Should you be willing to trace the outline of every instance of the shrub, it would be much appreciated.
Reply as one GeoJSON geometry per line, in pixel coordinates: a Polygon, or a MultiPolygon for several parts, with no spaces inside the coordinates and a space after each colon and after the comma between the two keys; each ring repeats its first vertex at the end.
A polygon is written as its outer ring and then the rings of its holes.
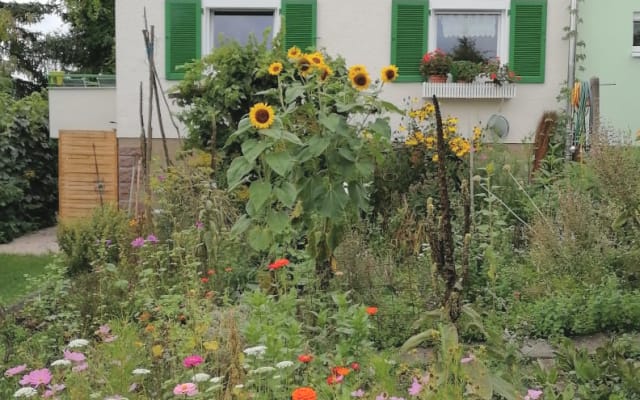
{"type": "Polygon", "coordinates": [[[43,94],[36,93],[19,100],[14,100],[6,94],[0,92],[0,109],[4,110],[0,118],[0,216],[0,243],[7,242],[25,232],[50,225],[55,222],[55,211],[57,207],[57,171],[56,142],[48,138],[48,106],[43,94]]]}

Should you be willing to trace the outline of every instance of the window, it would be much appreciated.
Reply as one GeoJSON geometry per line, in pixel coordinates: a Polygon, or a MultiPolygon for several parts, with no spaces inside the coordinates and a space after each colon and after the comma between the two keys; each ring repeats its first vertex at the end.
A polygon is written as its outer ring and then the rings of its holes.
{"type": "Polygon", "coordinates": [[[423,80],[419,72],[420,60],[425,52],[440,48],[449,53],[458,43],[460,39],[467,38],[473,41],[486,57],[498,57],[521,77],[521,83],[544,83],[546,36],[546,0],[485,0],[481,2],[474,0],[392,0],[392,13],[391,62],[399,67],[399,81],[410,82],[419,82],[423,80]]]}
{"type": "Polygon", "coordinates": [[[635,57],[640,57],[640,12],[635,12],[634,15],[633,24],[632,55],[635,57]]]}
{"type": "Polygon", "coordinates": [[[316,30],[316,0],[165,0],[166,64],[166,79],[177,80],[183,78],[182,65],[200,57],[202,52],[209,52],[222,40],[235,40],[244,45],[252,33],[260,40],[265,30],[269,27],[274,37],[280,29],[280,15],[284,22],[284,43],[287,48],[295,45],[303,49],[315,46],[316,30]]]}
{"type": "Polygon", "coordinates": [[[473,45],[482,55],[486,59],[498,57],[505,59],[506,52],[499,50],[502,41],[500,40],[502,21],[502,17],[500,13],[484,12],[486,13],[439,11],[435,13],[435,44],[434,48],[438,48],[449,54],[461,43],[466,42],[473,45]]]}

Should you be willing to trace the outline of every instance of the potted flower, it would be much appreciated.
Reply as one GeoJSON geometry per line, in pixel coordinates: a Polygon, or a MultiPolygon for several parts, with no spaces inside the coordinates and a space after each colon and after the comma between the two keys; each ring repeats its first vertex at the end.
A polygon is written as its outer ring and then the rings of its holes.
{"type": "Polygon", "coordinates": [[[512,83],[520,80],[520,76],[517,76],[514,71],[509,68],[507,64],[501,64],[499,59],[495,58],[490,60],[485,64],[482,72],[488,83],[494,83],[500,86],[506,83],[512,83]]]}
{"type": "Polygon", "coordinates": [[[465,60],[458,61],[452,61],[451,72],[455,81],[460,82],[472,82],[482,71],[482,64],[471,61],[465,60]]]}
{"type": "Polygon", "coordinates": [[[433,51],[425,54],[422,59],[420,69],[423,76],[431,82],[446,82],[448,73],[450,72],[452,62],[451,57],[441,50],[437,49],[433,51]]]}

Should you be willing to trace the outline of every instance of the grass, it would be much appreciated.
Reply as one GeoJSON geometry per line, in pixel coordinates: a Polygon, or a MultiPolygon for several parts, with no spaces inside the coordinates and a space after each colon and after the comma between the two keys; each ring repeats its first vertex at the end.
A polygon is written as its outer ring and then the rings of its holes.
{"type": "Polygon", "coordinates": [[[53,260],[53,256],[49,255],[24,255],[0,254],[0,305],[8,305],[29,293],[28,282],[23,275],[36,276],[44,272],[44,267],[53,260]]]}

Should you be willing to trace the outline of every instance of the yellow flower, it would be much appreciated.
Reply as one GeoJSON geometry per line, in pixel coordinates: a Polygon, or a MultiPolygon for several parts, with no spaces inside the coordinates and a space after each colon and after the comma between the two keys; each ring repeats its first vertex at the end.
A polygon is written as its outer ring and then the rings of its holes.
{"type": "Polygon", "coordinates": [[[282,63],[278,62],[275,62],[269,65],[268,71],[270,75],[275,76],[279,75],[282,71],[283,70],[283,66],[282,63]]]}
{"type": "Polygon", "coordinates": [[[324,59],[323,55],[319,52],[316,52],[309,54],[308,57],[313,64],[317,66],[323,65],[324,63],[324,59]]]}
{"type": "Polygon", "coordinates": [[[296,60],[302,56],[302,52],[301,51],[298,47],[294,46],[290,48],[287,53],[287,57],[290,59],[296,60]]]}
{"type": "Polygon", "coordinates": [[[371,82],[370,78],[367,72],[363,71],[364,72],[359,72],[355,74],[351,78],[352,85],[358,90],[360,91],[364,90],[368,88],[371,82]]]}
{"type": "Polygon", "coordinates": [[[136,219],[133,219],[129,220],[129,226],[132,227],[136,227],[138,224],[138,220],[136,219]]]}
{"type": "Polygon", "coordinates": [[[313,64],[307,55],[302,55],[298,60],[298,69],[301,76],[305,77],[309,75],[313,70],[313,64]]]}
{"type": "Polygon", "coordinates": [[[381,74],[381,78],[383,82],[391,82],[397,79],[398,75],[398,69],[399,68],[394,65],[390,65],[383,68],[382,69],[381,74]]]}
{"type": "Polygon", "coordinates": [[[332,75],[333,75],[333,71],[329,66],[325,64],[322,64],[318,66],[320,73],[319,77],[321,81],[325,81],[326,80],[332,75]]]}
{"type": "Polygon", "coordinates": [[[419,143],[416,137],[412,135],[405,140],[405,145],[410,146],[417,146],[419,143]]]}
{"type": "Polygon", "coordinates": [[[273,108],[265,103],[258,103],[251,107],[249,115],[251,124],[258,129],[264,129],[268,128],[273,124],[274,120],[274,113],[273,108]]]}
{"type": "Polygon", "coordinates": [[[435,107],[432,103],[428,103],[424,106],[424,110],[425,110],[427,114],[431,114],[435,113],[435,107]]]}
{"type": "Polygon", "coordinates": [[[349,68],[348,75],[351,80],[355,75],[363,72],[366,73],[367,71],[365,66],[361,64],[356,64],[358,65],[353,65],[353,66],[349,68]]]}
{"type": "Polygon", "coordinates": [[[432,157],[432,161],[434,162],[438,162],[439,161],[439,157],[438,154],[434,154],[432,157]]]}
{"type": "Polygon", "coordinates": [[[424,141],[425,147],[430,150],[433,149],[436,143],[436,139],[432,136],[427,136],[424,141]]]}

